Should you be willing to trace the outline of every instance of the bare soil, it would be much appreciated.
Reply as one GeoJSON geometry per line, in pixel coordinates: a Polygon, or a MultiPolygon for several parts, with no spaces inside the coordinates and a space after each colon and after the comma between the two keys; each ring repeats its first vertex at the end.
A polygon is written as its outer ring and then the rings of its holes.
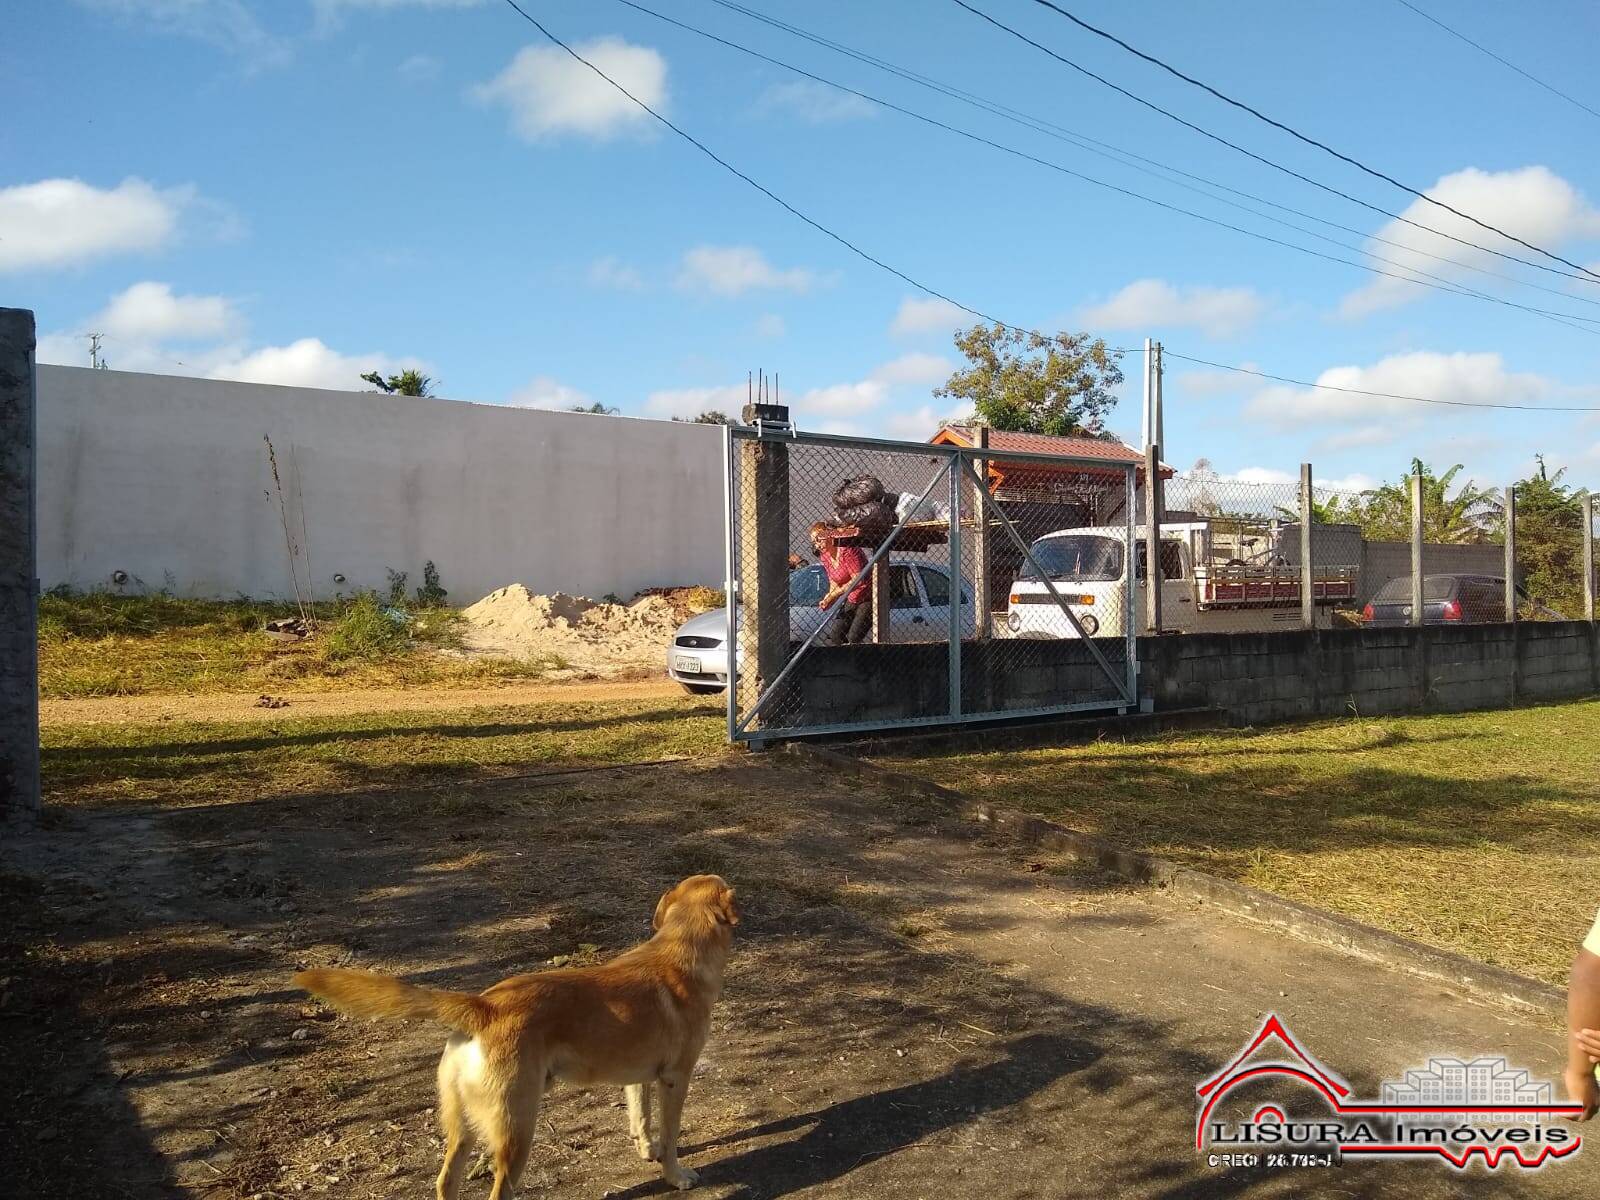
{"type": "MultiPolygon", "coordinates": [[[[0,841],[0,901],[15,918],[0,933],[1,1188],[7,1196],[427,1197],[438,1162],[431,1072],[443,1035],[435,1028],[337,1019],[288,986],[289,973],[306,965],[358,964],[441,985],[475,989],[562,956],[597,960],[645,937],[655,897],[685,873],[716,869],[736,882],[745,914],[711,1042],[686,1108],[684,1153],[708,1197],[1137,1197],[1594,1195],[1600,1164],[1589,1154],[1531,1176],[1396,1163],[1280,1171],[1211,1169],[1194,1149],[1195,1086],[1231,1060],[1268,1010],[1280,1013],[1310,1049],[1366,1095],[1436,1053],[1499,1053],[1546,1076],[1558,1070],[1563,1034],[1548,1023],[1478,1006],[1429,984],[1004,846],[986,845],[951,815],[775,756],[617,770],[427,792],[394,790],[185,807],[53,810],[39,829],[0,841]]],[[[523,1194],[636,1197],[662,1193],[655,1169],[633,1156],[618,1093],[557,1088],[545,1113],[523,1194]]]]}
{"type": "Polygon", "coordinates": [[[341,716],[361,713],[450,711],[567,701],[575,702],[666,698],[682,695],[682,689],[658,671],[649,678],[551,683],[510,683],[489,687],[415,689],[404,688],[325,690],[273,690],[271,698],[288,702],[283,707],[264,707],[260,692],[189,695],[118,696],[77,699],[43,699],[39,705],[42,725],[109,724],[142,724],[167,721],[280,721],[287,717],[341,716]]]}

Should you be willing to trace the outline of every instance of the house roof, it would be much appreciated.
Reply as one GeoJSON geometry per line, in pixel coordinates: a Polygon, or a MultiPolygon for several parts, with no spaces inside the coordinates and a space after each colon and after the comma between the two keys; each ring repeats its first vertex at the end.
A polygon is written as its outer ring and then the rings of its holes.
{"type": "MultiPolygon", "coordinates": [[[[1079,437],[1068,437],[990,429],[988,436],[988,446],[994,450],[1043,455],[1053,455],[1103,461],[1109,463],[1142,466],[1145,458],[1139,451],[1121,442],[1079,437]]],[[[942,428],[929,440],[935,444],[973,446],[975,438],[969,426],[951,425],[942,428]]],[[[1165,479],[1173,474],[1172,468],[1163,465],[1162,474],[1165,479]]]]}

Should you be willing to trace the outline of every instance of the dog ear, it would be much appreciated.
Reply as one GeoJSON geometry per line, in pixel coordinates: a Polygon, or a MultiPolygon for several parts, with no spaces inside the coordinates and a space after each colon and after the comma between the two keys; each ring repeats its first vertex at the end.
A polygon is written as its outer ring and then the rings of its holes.
{"type": "Polygon", "coordinates": [[[655,909],[651,924],[653,930],[660,930],[671,901],[677,889],[675,887],[663,893],[655,909]]]}
{"type": "Polygon", "coordinates": [[[740,920],[740,914],[736,901],[736,892],[732,887],[723,886],[720,891],[713,905],[718,922],[732,926],[738,924],[740,920]]]}

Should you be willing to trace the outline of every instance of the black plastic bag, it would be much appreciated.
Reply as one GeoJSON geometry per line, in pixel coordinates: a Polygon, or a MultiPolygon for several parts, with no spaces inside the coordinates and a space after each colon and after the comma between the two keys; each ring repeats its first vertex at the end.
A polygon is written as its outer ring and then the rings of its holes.
{"type": "Polygon", "coordinates": [[[884,499],[884,489],[880,479],[869,474],[864,474],[842,483],[833,496],[835,508],[841,511],[884,499]]]}

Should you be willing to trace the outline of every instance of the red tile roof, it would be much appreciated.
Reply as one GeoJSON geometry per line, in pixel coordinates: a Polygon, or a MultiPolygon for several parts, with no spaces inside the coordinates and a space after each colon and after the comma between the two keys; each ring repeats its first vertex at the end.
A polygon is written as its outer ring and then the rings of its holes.
{"type": "MultiPolygon", "coordinates": [[[[990,429],[988,444],[992,449],[1022,453],[1069,456],[1118,463],[1143,464],[1143,456],[1139,451],[1120,442],[1078,437],[1065,437],[990,429]]],[[[964,426],[945,426],[930,440],[969,446],[975,442],[971,429],[964,426]]]]}

